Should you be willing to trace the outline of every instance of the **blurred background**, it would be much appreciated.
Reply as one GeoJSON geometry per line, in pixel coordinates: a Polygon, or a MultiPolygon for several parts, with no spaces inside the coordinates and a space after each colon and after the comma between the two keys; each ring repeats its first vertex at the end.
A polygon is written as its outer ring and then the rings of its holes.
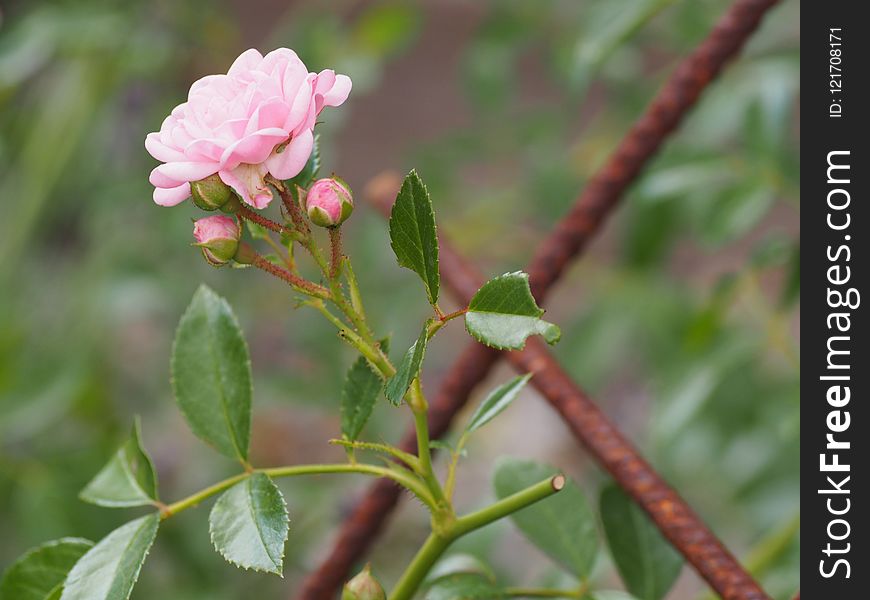
{"type": "MultiPolygon", "coordinates": [[[[324,442],[338,433],[339,387],[353,356],[334,336],[329,325],[293,307],[287,288],[254,270],[211,269],[189,245],[195,208],[154,206],[147,178],[155,164],[142,144],[199,76],[224,71],[244,48],[292,47],[313,71],[331,67],[354,78],[354,91],[344,107],[324,111],[319,129],[325,171],[341,174],[359,192],[381,171],[417,168],[430,187],[440,228],[489,275],[521,268],[675,66],[730,4],[726,0],[366,1],[27,0],[2,3],[0,27],[0,500],[0,571],[27,547],[68,534],[98,539],[138,511],[101,509],[79,502],[77,493],[125,438],[135,414],[142,415],[145,443],[156,459],[163,499],[174,500],[234,471],[235,466],[190,435],[171,398],[168,358],[174,327],[200,281],[228,298],[241,318],[253,355],[255,406],[253,462],[262,466],[343,458],[324,442]]],[[[740,558],[750,561],[771,594],[784,599],[798,587],[799,345],[798,2],[791,0],[773,9],[740,58],[707,92],[693,114],[637,183],[595,243],[553,293],[547,316],[565,331],[555,354],[740,558]]],[[[292,515],[284,578],[239,572],[214,553],[207,535],[207,509],[189,511],[163,528],[133,597],[177,600],[286,598],[328,550],[336,525],[368,480],[324,477],[281,482],[292,515]]],[[[471,445],[460,475],[459,504],[467,510],[493,498],[490,475],[499,455],[538,458],[573,474],[593,501],[606,478],[578,447],[547,404],[530,391],[471,445]]],[[[364,204],[344,229],[372,319],[401,348],[410,344],[429,308],[413,274],[395,266],[384,222],[364,204]]],[[[506,523],[468,537],[461,548],[486,558],[505,583],[526,584],[554,579],[554,568],[506,523]]],[[[392,583],[426,533],[422,508],[408,501],[395,517],[373,556],[376,573],[392,583]]],[[[424,384],[433,391],[466,334],[452,326],[431,345],[424,384]]],[[[369,427],[369,437],[396,441],[407,415],[382,403],[369,427]]],[[[698,599],[705,586],[685,567],[671,598],[698,599]]],[[[602,587],[620,586],[604,550],[595,577],[602,587]]],[[[503,365],[479,391],[504,381],[511,375],[503,365]]]]}

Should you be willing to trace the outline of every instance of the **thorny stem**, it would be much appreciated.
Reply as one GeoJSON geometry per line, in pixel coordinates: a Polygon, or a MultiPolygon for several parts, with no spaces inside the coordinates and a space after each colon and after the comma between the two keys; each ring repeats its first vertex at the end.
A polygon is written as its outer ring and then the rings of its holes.
{"type": "Polygon", "coordinates": [[[468,312],[468,308],[464,308],[445,315],[441,315],[440,320],[445,322],[464,315],[468,312]]]}
{"type": "MultiPolygon", "coordinates": [[[[258,469],[251,471],[255,473],[262,473],[274,478],[290,477],[294,476],[343,473],[357,473],[389,478],[398,483],[409,490],[428,506],[432,507],[434,502],[425,486],[408,472],[392,468],[366,464],[310,464],[258,469]]],[[[166,519],[196,505],[246,479],[251,473],[245,472],[226,479],[212,485],[183,499],[161,508],[161,518],[166,519]]]]}
{"type": "Polygon", "coordinates": [[[274,264],[259,254],[255,254],[252,260],[252,264],[256,267],[286,282],[295,290],[301,293],[320,299],[330,299],[330,292],[324,287],[306,280],[277,265],[274,264]]]}
{"type": "Polygon", "coordinates": [[[341,230],[340,227],[332,227],[328,229],[330,242],[331,256],[329,270],[329,276],[330,280],[336,280],[340,277],[343,261],[341,230]]]}
{"type": "Polygon", "coordinates": [[[310,229],[303,215],[297,196],[301,195],[301,189],[297,187],[296,192],[296,196],[279,180],[269,177],[268,181],[278,192],[283,204],[296,228],[304,235],[310,237],[310,229]]]}
{"type": "Polygon", "coordinates": [[[367,450],[377,452],[385,453],[403,462],[418,474],[422,473],[420,462],[417,457],[394,446],[382,443],[376,443],[357,441],[352,441],[344,439],[332,439],[329,443],[351,449],[367,450]]]}
{"type": "Polygon", "coordinates": [[[288,228],[257,213],[245,206],[240,206],[236,211],[236,213],[239,217],[257,224],[273,232],[281,234],[291,232],[288,228]]]}
{"type": "Polygon", "coordinates": [[[450,527],[441,532],[433,531],[412,561],[394,588],[389,600],[409,600],[414,594],[425,576],[444,551],[458,538],[550,496],[564,488],[565,476],[557,475],[498,501],[483,509],[456,519],[450,527]]]}

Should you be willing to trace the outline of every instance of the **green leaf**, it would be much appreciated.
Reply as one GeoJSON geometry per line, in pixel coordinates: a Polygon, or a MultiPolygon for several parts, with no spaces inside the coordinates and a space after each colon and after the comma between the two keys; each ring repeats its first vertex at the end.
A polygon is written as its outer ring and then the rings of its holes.
{"type": "Polygon", "coordinates": [[[314,137],[314,143],[312,152],[306,164],[300,173],[285,182],[289,183],[289,188],[295,195],[295,185],[307,189],[315,180],[318,176],[321,166],[321,160],[319,142],[319,134],[314,137]]]}
{"type": "Polygon", "coordinates": [[[467,426],[465,432],[469,434],[477,430],[497,416],[507,408],[513,401],[532,376],[532,374],[525,374],[527,375],[517,377],[493,390],[484,400],[475,412],[467,426]]]}
{"type": "Polygon", "coordinates": [[[439,252],[434,213],[429,193],[416,171],[412,170],[405,178],[392,209],[389,224],[391,244],[399,265],[414,271],[419,275],[425,285],[429,302],[434,305],[438,301],[440,283],[439,264],[439,252]]]}
{"type": "Polygon", "coordinates": [[[54,596],[58,597],[68,572],[85,553],[93,546],[93,542],[79,538],[64,538],[48,542],[30,550],[13,563],[6,571],[0,581],[0,600],[49,600],[54,596]]]}
{"type": "Polygon", "coordinates": [[[539,308],[531,294],[527,274],[522,272],[514,272],[495,277],[482,286],[472,299],[465,317],[466,328],[470,335],[480,342],[495,348],[516,350],[524,347],[526,338],[532,335],[542,335],[548,344],[555,344],[561,337],[560,328],[539,318],[544,314],[543,309],[539,308]]]}
{"type": "Polygon", "coordinates": [[[424,595],[424,600],[492,600],[509,597],[500,588],[486,577],[475,574],[465,573],[457,573],[442,577],[434,581],[424,595]]]}
{"type": "Polygon", "coordinates": [[[247,458],[250,434],[252,387],[251,367],[247,346],[236,318],[227,302],[203,284],[195,294],[177,329],[172,357],[172,378],[175,395],[180,408],[193,432],[226,456],[238,458],[244,462],[247,458]]]}
{"type": "Polygon", "coordinates": [[[596,591],[590,596],[591,600],[638,600],[637,598],[625,592],[617,590],[605,590],[601,591],[596,591]]]}
{"type": "Polygon", "coordinates": [[[269,231],[264,227],[252,221],[245,219],[245,223],[252,238],[261,240],[268,239],[270,235],[269,231]]]}
{"type": "MultiPolygon", "coordinates": [[[[360,355],[348,371],[341,395],[341,422],[342,434],[348,439],[352,441],[356,440],[370,417],[376,401],[384,387],[384,383],[380,375],[374,372],[366,359],[360,355]]],[[[384,339],[380,344],[382,350],[386,353],[388,352],[388,339],[384,339]]]]}
{"type": "MultiPolygon", "coordinates": [[[[437,439],[432,439],[434,440],[430,440],[430,448],[434,450],[439,450],[452,454],[456,452],[456,449],[453,445],[446,441],[437,439]]],[[[464,447],[459,450],[459,454],[462,458],[467,456],[467,451],[464,447]]]]}
{"type": "Polygon", "coordinates": [[[61,600],[128,600],[149,550],[155,538],[160,521],[159,513],[153,513],[127,523],[112,532],[86,553],[75,565],[69,573],[65,582],[61,600]]]}
{"type": "Polygon", "coordinates": [[[80,494],[81,500],[102,506],[113,507],[126,507],[152,504],[158,500],[156,474],[151,458],[141,445],[141,426],[138,417],[134,422],[130,438],[118,450],[110,461],[91,481],[80,494]]]}
{"type": "Polygon", "coordinates": [[[603,488],[600,499],[600,511],[605,533],[614,561],[627,589],[640,600],[659,600],[665,596],[677,578],[682,568],[682,558],[671,546],[641,509],[635,505],[627,495],[614,484],[603,488]]]}
{"type": "Polygon", "coordinates": [[[214,505],[209,518],[210,535],[215,548],[227,561],[239,567],[282,575],[284,546],[289,530],[289,520],[286,506],[281,492],[270,478],[262,473],[255,473],[227,490],[214,505]]]}
{"type": "MultiPolygon", "coordinates": [[[[590,574],[598,549],[595,518],[585,496],[577,485],[569,480],[562,491],[515,513],[511,517],[515,523],[526,537],[571,574],[585,580],[590,574]]],[[[501,499],[520,491],[558,473],[551,467],[532,462],[513,459],[503,459],[497,466],[494,481],[495,494],[501,499]]]]}
{"type": "Polygon", "coordinates": [[[495,576],[491,569],[478,558],[469,554],[453,554],[442,559],[435,564],[424,580],[422,586],[427,588],[441,578],[462,574],[467,575],[475,575],[486,579],[494,583],[496,580],[495,576]]]}
{"type": "Polygon", "coordinates": [[[414,379],[419,375],[425,353],[428,337],[429,321],[426,322],[417,340],[408,350],[404,356],[394,376],[388,380],[385,389],[385,396],[394,406],[399,406],[414,379]]]}

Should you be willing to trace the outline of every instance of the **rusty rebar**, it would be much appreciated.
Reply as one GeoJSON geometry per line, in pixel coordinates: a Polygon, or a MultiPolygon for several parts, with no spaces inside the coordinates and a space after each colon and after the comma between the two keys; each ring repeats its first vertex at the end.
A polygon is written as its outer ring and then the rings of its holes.
{"type": "MultiPolygon", "coordinates": [[[[568,265],[583,249],[587,241],[599,228],[627,188],[692,106],[703,89],[742,46],[764,14],[778,0],[738,0],[726,13],[703,42],[677,69],[598,174],[592,178],[571,211],[541,245],[530,270],[534,292],[539,299],[543,298],[568,265]]],[[[399,488],[389,482],[378,482],[373,485],[343,524],[329,557],[306,580],[298,596],[299,600],[324,600],[332,597],[371,544],[399,498],[399,488]]],[[[440,392],[431,403],[430,423],[433,440],[446,431],[452,418],[466,402],[476,384],[485,377],[497,361],[498,354],[490,350],[480,350],[478,369],[470,369],[466,356],[477,345],[471,345],[449,371],[440,392]],[[477,371],[473,379],[461,379],[470,375],[469,370],[477,371]]],[[[724,596],[728,598],[766,598],[763,594],[728,553],[702,525],[713,541],[713,553],[704,553],[699,571],[716,581],[710,584],[723,595],[725,590],[739,589],[734,582],[752,590],[752,595],[724,596]],[[718,548],[724,552],[724,560],[717,558],[718,548]],[[739,575],[728,574],[734,569],[739,575]]],[[[442,253],[441,272],[467,275],[466,270],[453,268],[450,261],[458,256],[442,253]]],[[[682,528],[675,528],[670,534],[679,539],[687,532],[682,528]]],[[[413,448],[410,434],[406,434],[402,442],[405,448],[413,448]]]]}
{"type": "Polygon", "coordinates": [[[568,214],[560,221],[539,247],[529,268],[531,288],[535,298],[542,302],[571,261],[579,254],[629,187],[668,137],[678,126],[696,102],[702,92],[731,58],[735,56],[758,25],[762,17],[779,0],[737,0],[723,16],[704,40],[675,70],[605,163],[587,183],[568,214]]]}

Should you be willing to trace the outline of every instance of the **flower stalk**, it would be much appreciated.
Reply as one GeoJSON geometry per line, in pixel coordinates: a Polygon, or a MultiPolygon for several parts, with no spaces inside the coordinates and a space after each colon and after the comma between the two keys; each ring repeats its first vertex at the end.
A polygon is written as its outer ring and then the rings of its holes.
{"type": "Polygon", "coordinates": [[[456,519],[450,527],[441,532],[433,531],[412,561],[389,596],[389,600],[408,600],[413,597],[426,575],[444,552],[456,539],[548,497],[563,489],[566,481],[564,475],[557,475],[500,500],[485,508],[456,519]]]}

